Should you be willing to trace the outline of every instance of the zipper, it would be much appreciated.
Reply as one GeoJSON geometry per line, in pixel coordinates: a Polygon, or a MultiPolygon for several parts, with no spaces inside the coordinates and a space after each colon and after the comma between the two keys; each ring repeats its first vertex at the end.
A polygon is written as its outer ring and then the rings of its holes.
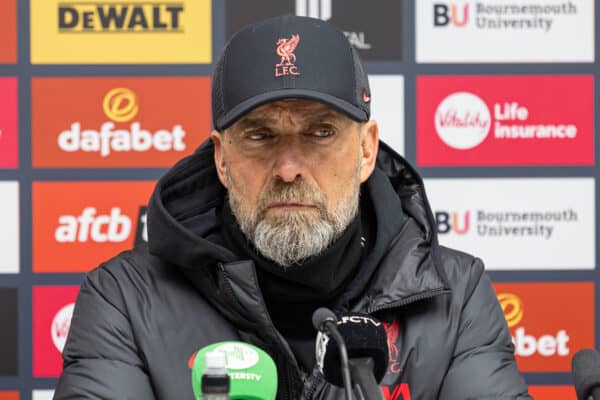
{"type": "Polygon", "coordinates": [[[440,289],[436,289],[423,293],[416,294],[402,299],[398,301],[378,306],[369,306],[366,313],[370,314],[379,311],[393,308],[402,307],[416,302],[435,297],[439,295],[451,293],[451,290],[442,288],[440,289]]]}
{"type": "MultiPolygon", "coordinates": [[[[286,389],[282,391],[282,395],[281,400],[295,400],[294,396],[296,383],[292,387],[292,382],[296,382],[295,376],[299,375],[304,387],[304,378],[293,353],[289,352],[282,341],[282,338],[272,322],[269,315],[262,295],[259,291],[261,305],[269,322],[270,327],[273,332],[274,345],[278,348],[278,358],[281,360],[284,371],[282,375],[284,378],[284,382],[279,382],[284,384],[286,389]]],[[[228,295],[233,301],[238,302],[237,298],[229,281],[228,273],[225,269],[223,263],[218,263],[218,265],[223,277],[224,288],[228,295]]],[[[257,283],[256,271],[254,272],[254,278],[257,283]]]]}

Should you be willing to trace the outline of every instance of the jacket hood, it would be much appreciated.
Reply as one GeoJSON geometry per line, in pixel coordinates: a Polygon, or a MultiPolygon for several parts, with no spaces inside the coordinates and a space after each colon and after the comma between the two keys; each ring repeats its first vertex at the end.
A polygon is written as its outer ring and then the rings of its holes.
{"type": "MultiPolygon", "coordinates": [[[[371,197],[377,222],[375,244],[366,261],[379,265],[376,274],[369,278],[369,304],[360,304],[359,308],[375,309],[382,304],[397,301],[427,290],[442,290],[448,287],[446,278],[441,266],[433,216],[426,197],[422,179],[412,166],[381,140],[374,174],[363,185],[371,197]]],[[[148,206],[148,241],[150,252],[164,261],[177,265],[187,275],[215,275],[215,265],[227,265],[235,262],[236,256],[221,244],[220,228],[216,210],[225,200],[226,191],[218,179],[215,165],[212,141],[208,140],[193,154],[181,160],[158,181],[148,206]]]]}

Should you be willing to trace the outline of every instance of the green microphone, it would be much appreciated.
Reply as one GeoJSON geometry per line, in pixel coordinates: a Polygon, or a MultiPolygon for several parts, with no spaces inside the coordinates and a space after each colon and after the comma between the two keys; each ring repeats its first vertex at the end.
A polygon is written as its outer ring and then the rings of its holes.
{"type": "Polygon", "coordinates": [[[221,353],[225,356],[225,365],[229,379],[229,400],[275,400],[277,392],[277,371],[274,361],[266,352],[255,346],[247,343],[235,341],[227,341],[212,344],[201,349],[196,354],[192,370],[192,386],[194,394],[196,400],[207,400],[211,398],[210,390],[208,382],[215,381],[219,383],[219,379],[214,380],[215,376],[212,371],[208,371],[209,375],[207,377],[206,364],[207,353],[210,359],[214,357],[214,352],[221,353]]]}

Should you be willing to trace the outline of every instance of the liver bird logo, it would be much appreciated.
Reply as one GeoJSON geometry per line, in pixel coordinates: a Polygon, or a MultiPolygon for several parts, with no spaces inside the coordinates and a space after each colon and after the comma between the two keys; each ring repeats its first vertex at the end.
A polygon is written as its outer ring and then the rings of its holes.
{"type": "Polygon", "coordinates": [[[299,34],[294,34],[290,39],[282,38],[278,39],[277,43],[277,47],[276,51],[277,55],[281,57],[280,63],[276,66],[287,66],[294,65],[296,58],[294,52],[300,40],[299,34]]]}

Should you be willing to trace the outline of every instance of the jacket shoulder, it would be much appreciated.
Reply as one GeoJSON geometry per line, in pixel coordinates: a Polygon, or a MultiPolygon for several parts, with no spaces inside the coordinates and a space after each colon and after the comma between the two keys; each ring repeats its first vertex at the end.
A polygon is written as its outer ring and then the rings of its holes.
{"type": "Polygon", "coordinates": [[[476,284],[484,273],[484,266],[483,262],[480,258],[456,249],[440,246],[440,259],[445,273],[452,290],[457,285],[463,284],[471,282],[476,284]]]}

